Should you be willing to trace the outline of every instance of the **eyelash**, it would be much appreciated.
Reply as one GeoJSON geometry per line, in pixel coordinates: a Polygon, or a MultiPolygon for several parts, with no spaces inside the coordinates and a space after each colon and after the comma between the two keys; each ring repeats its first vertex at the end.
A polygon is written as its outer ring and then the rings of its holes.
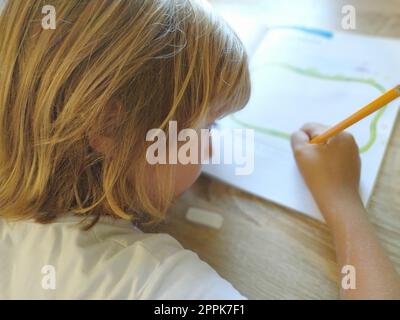
{"type": "Polygon", "coordinates": [[[216,121],[213,121],[208,127],[208,129],[212,129],[217,127],[218,125],[216,121]]]}

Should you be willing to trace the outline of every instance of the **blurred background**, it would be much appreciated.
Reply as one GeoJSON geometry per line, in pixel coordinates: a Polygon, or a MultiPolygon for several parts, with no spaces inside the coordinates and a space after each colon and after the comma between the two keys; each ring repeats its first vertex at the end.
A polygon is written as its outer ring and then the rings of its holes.
{"type": "Polygon", "coordinates": [[[389,33],[393,36],[400,36],[400,0],[292,0],[208,0],[220,13],[241,30],[243,34],[256,24],[269,26],[274,25],[304,25],[335,30],[342,30],[341,23],[343,15],[342,8],[349,5],[353,6],[356,10],[357,22],[356,30],[349,30],[349,32],[356,32],[366,34],[370,34],[385,35],[389,33]]]}

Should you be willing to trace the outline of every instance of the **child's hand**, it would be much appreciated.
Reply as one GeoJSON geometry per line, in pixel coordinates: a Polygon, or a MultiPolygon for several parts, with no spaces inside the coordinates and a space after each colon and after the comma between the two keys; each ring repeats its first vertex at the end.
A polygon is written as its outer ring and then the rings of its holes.
{"type": "MultiPolygon", "coordinates": [[[[309,144],[310,139],[326,130],[326,127],[316,124],[307,124],[300,130],[292,135],[292,146],[298,166],[324,217],[331,230],[335,243],[338,266],[340,271],[344,265],[351,265],[357,272],[357,282],[356,289],[350,290],[341,289],[341,298],[352,299],[400,299],[400,280],[395,268],[381,246],[372,226],[368,221],[366,212],[362,204],[359,194],[360,169],[361,165],[358,148],[354,138],[349,134],[344,132],[331,139],[325,144],[309,144]]],[[[344,277],[341,272],[340,277],[344,277]]]]}
{"type": "Polygon", "coordinates": [[[323,212],[326,207],[337,206],[339,203],[360,202],[359,189],[360,171],[361,165],[358,148],[353,136],[348,133],[343,132],[331,139],[325,144],[310,144],[309,141],[314,137],[324,132],[327,128],[318,124],[306,124],[302,129],[292,135],[292,146],[297,163],[308,187],[323,212]]]}

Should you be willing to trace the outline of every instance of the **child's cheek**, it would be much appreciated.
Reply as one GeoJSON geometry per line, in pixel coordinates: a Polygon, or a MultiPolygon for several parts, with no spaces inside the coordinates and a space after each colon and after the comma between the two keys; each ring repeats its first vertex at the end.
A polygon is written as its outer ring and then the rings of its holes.
{"type": "MultiPolygon", "coordinates": [[[[201,173],[201,161],[210,159],[212,156],[212,140],[210,136],[210,139],[206,139],[207,141],[198,140],[198,155],[197,164],[189,164],[185,165],[181,164],[177,164],[176,172],[175,196],[179,196],[193,185],[193,183],[197,180],[201,173]]],[[[201,136],[199,131],[199,137],[201,136]]]]}
{"type": "Polygon", "coordinates": [[[190,164],[186,165],[178,164],[176,170],[175,196],[179,196],[180,195],[192,186],[195,181],[197,180],[201,172],[201,165],[199,164],[190,164]]]}

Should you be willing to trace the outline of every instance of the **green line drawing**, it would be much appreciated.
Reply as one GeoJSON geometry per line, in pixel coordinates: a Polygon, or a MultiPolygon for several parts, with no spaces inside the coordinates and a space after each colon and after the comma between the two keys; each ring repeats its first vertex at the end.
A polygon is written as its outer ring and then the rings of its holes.
{"type": "MultiPolygon", "coordinates": [[[[338,75],[332,75],[324,74],[313,68],[305,68],[305,69],[284,63],[276,62],[266,64],[263,66],[280,67],[289,70],[301,75],[324,80],[361,83],[372,87],[382,93],[386,92],[386,88],[382,85],[376,82],[374,79],[364,78],[349,77],[337,74],[338,75]]],[[[261,133],[283,139],[288,140],[290,139],[290,133],[264,127],[253,125],[238,119],[234,114],[230,116],[231,120],[241,126],[249,128],[261,133]]],[[[386,110],[386,106],[375,113],[370,125],[370,134],[369,139],[366,144],[360,147],[360,153],[367,152],[375,142],[377,138],[377,125],[386,110]]]]}

